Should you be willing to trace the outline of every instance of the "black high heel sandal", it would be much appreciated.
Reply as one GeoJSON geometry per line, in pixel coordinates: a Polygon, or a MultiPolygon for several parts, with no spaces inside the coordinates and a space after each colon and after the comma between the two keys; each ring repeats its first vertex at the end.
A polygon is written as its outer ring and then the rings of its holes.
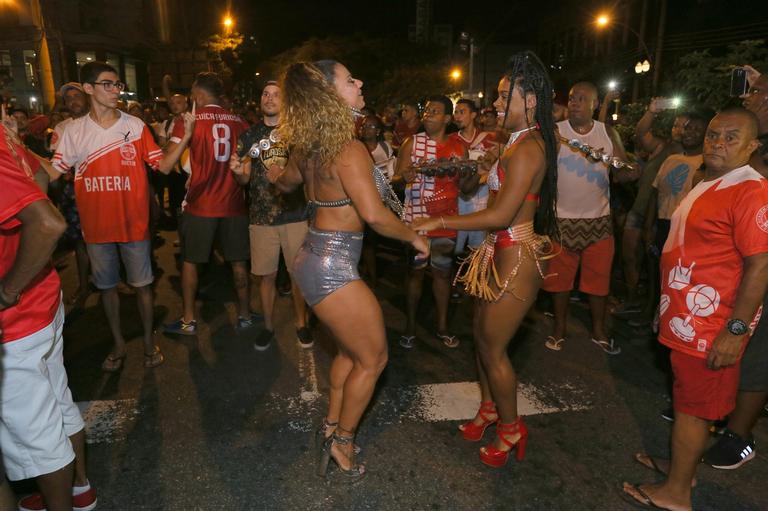
{"type": "MultiPolygon", "coordinates": [[[[323,423],[319,426],[315,433],[315,444],[316,450],[320,451],[323,447],[323,445],[327,439],[333,436],[328,434],[329,429],[338,427],[338,422],[331,423],[327,421],[327,418],[323,419],[323,423]]],[[[362,448],[357,444],[353,444],[353,451],[355,455],[359,455],[362,451],[362,448]]]]}
{"type": "Polygon", "coordinates": [[[340,436],[334,432],[331,436],[324,441],[319,461],[317,466],[316,473],[319,477],[326,477],[331,458],[336,464],[341,475],[341,482],[348,484],[356,483],[363,479],[366,475],[365,466],[362,464],[354,464],[354,453],[349,460],[351,465],[349,469],[343,469],[340,463],[333,456],[331,450],[334,443],[338,445],[348,445],[353,442],[353,437],[344,437],[340,436]]]}

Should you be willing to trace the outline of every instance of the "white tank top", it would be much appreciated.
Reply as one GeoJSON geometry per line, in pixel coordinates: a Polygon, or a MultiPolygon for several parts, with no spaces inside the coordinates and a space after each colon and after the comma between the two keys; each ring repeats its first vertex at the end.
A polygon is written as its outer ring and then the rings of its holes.
{"type": "MultiPolygon", "coordinates": [[[[561,142],[558,157],[558,180],[557,217],[562,218],[598,218],[610,215],[610,205],[609,168],[605,163],[593,161],[580,151],[561,142]]],[[[589,132],[582,135],[573,130],[568,120],[557,123],[560,135],[569,140],[576,138],[582,142],[609,155],[613,156],[613,144],[606,131],[604,123],[596,121],[589,132]]]]}

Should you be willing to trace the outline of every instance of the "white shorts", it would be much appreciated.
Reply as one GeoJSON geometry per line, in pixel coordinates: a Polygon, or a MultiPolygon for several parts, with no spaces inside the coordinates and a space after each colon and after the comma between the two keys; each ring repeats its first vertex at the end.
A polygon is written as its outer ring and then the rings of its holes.
{"type": "Polygon", "coordinates": [[[72,399],[63,362],[63,342],[64,308],[61,302],[53,323],[26,337],[0,345],[2,374],[0,378],[0,446],[4,464],[9,480],[21,480],[51,473],[63,468],[74,460],[75,454],[68,437],[82,430],[84,425],[80,412],[72,399]]]}

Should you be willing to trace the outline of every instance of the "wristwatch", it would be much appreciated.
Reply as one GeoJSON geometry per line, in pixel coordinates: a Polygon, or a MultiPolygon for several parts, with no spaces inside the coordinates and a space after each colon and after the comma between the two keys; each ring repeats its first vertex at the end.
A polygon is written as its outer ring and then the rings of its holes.
{"type": "Polygon", "coordinates": [[[736,336],[741,336],[747,334],[749,329],[747,324],[743,321],[739,319],[732,319],[728,321],[726,326],[728,331],[732,334],[736,336]]]}

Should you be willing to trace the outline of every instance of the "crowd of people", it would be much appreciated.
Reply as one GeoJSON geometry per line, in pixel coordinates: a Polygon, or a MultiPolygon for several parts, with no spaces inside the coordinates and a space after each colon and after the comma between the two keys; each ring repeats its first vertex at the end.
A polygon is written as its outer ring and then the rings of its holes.
{"type": "MultiPolygon", "coordinates": [[[[431,279],[435,322],[429,328],[447,350],[461,345],[449,319],[451,299],[473,301],[473,336],[482,401],[474,419],[458,426],[464,439],[479,442],[489,427],[496,426],[496,439],[479,450],[482,463],[501,468],[513,452],[522,461],[529,431],[517,410],[517,377],[506,349],[539,295],[551,297],[552,332],[541,342],[554,352],[568,349],[568,309],[574,298],[585,297],[591,315],[590,340],[608,356],[620,356],[621,348],[609,328],[609,314],[624,318],[629,328],[652,328],[670,352],[672,409],[663,413],[673,423],[670,461],[638,453],[636,461],[667,476],[660,485],[623,484],[627,500],[665,509],[691,509],[691,488],[700,459],[717,468],[737,468],[756,454],[751,432],[768,397],[768,320],[759,321],[768,283],[768,77],[748,67],[750,86],[740,105],[726,105],[717,113],[697,106],[669,112],[664,98],[654,98],[627,141],[600,115],[599,88],[585,80],[571,85],[566,105],[556,105],[547,67],[530,51],[510,57],[493,106],[482,111],[473,100],[431,96],[422,103],[384,107],[379,115],[365,104],[363,85],[343,64],[330,60],[291,64],[280,81],[265,83],[258,109],[239,109],[228,101],[222,80],[213,72],[198,73],[190,91],[170,91],[151,106],[120,100],[124,86],[114,67],[91,61],[80,69],[80,80],[60,87],[60,102],[50,114],[31,117],[23,108],[3,107],[4,144],[0,144],[0,323],[3,350],[0,401],[0,447],[9,480],[36,478],[40,492],[19,501],[20,510],[95,509],[97,500],[86,474],[83,421],[68,388],[61,347],[65,310],[81,308],[94,287],[98,291],[114,342],[100,369],[111,374],[122,370],[127,352],[120,322],[120,287],[130,287],[136,297],[143,327],[144,365],[148,370],[165,363],[153,331],[154,235],[161,226],[173,225],[179,236],[182,314],[162,326],[167,335],[197,335],[199,272],[215,253],[231,267],[237,318],[234,328],[263,352],[275,343],[275,300],[279,292],[291,293],[297,342],[305,350],[314,346],[310,312],[331,332],[338,348],[331,365],[329,407],[316,434],[320,476],[334,460],[341,478],[353,483],[365,477],[365,465],[356,461],[355,433],[387,361],[388,345],[381,308],[376,297],[377,257],[383,237],[399,240],[408,269],[403,285],[406,321],[395,349],[409,350],[419,341],[420,305],[425,279],[431,279]],[[55,250],[74,250],[79,288],[65,298],[50,260],[55,250]],[[725,420],[718,441],[708,448],[710,424],[725,420]],[[251,310],[251,280],[257,281],[260,311],[251,310]]],[[[0,490],[1,506],[13,498],[7,483],[0,490]]]]}

